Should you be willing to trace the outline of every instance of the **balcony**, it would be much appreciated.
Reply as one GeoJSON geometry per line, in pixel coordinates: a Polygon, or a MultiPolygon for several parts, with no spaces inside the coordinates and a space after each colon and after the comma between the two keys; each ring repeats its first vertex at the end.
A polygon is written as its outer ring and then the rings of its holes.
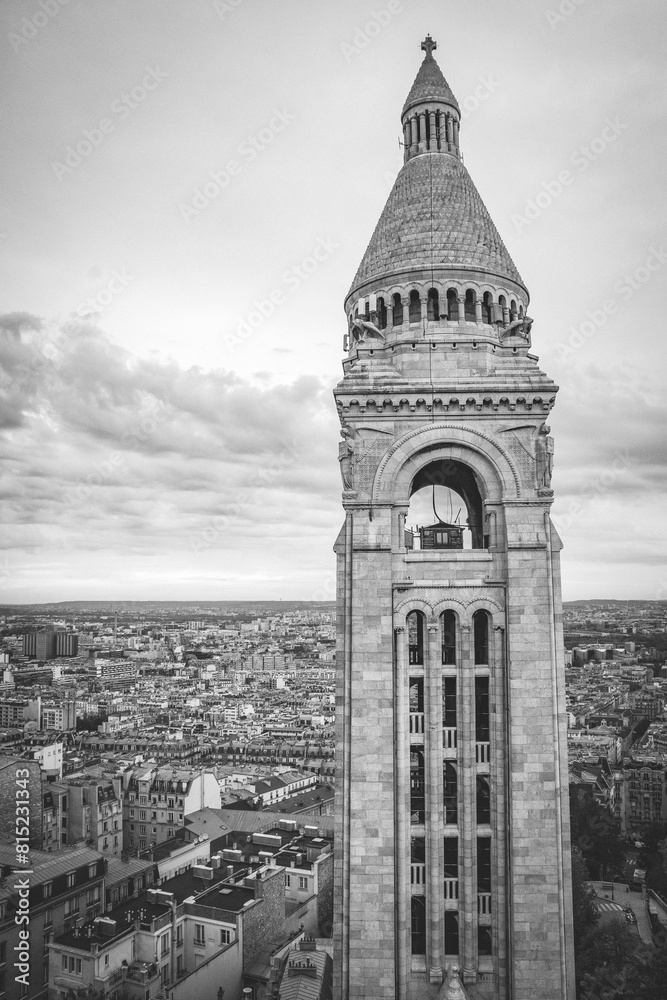
{"type": "Polygon", "coordinates": [[[475,744],[476,750],[476,764],[488,768],[490,761],[490,742],[478,742],[475,744]]]}
{"type": "MultiPolygon", "coordinates": [[[[424,732],[424,713],[416,713],[410,712],[410,734],[423,736],[424,732]]],[[[423,743],[423,740],[419,741],[423,743]]]]}
{"type": "Polygon", "coordinates": [[[426,867],[424,863],[411,863],[410,868],[411,886],[416,887],[421,887],[425,886],[426,880],[426,867]]]}
{"type": "Polygon", "coordinates": [[[478,892],[478,916],[482,923],[489,923],[492,910],[491,893],[487,892],[478,892]]]}
{"type": "Polygon", "coordinates": [[[444,880],[444,897],[445,901],[458,901],[458,878],[449,878],[447,876],[444,880]]]}
{"type": "Polygon", "coordinates": [[[457,727],[443,727],[443,741],[444,757],[448,759],[456,757],[457,743],[457,727]]]}

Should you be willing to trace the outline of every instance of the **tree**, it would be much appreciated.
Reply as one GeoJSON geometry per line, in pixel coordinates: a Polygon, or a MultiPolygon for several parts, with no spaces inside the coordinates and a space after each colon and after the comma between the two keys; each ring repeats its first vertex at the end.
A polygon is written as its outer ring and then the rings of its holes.
{"type": "Polygon", "coordinates": [[[575,941],[581,941],[596,925],[599,920],[600,915],[595,902],[595,894],[588,883],[589,873],[581,851],[578,847],[572,847],[572,883],[574,927],[575,941]]]}

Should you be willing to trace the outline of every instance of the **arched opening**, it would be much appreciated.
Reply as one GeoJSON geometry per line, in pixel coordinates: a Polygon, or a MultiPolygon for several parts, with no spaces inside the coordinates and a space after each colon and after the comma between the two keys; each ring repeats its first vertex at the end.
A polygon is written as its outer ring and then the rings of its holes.
{"type": "Polygon", "coordinates": [[[406,517],[406,544],[414,549],[449,550],[479,548],[484,548],[484,526],[482,498],[475,475],[471,468],[457,460],[440,460],[431,463],[419,472],[413,481],[409,511],[406,517]]]}
{"type": "Polygon", "coordinates": [[[451,287],[447,291],[447,320],[454,322],[458,320],[458,298],[457,291],[451,287]]]}
{"type": "Polygon", "coordinates": [[[424,615],[418,611],[411,611],[407,617],[409,656],[409,661],[410,665],[423,665],[424,660],[423,656],[424,652],[424,615]]]}
{"type": "Polygon", "coordinates": [[[421,896],[412,896],[411,901],[411,951],[413,955],[426,955],[426,904],[425,897],[421,896]]]}
{"type": "Polygon", "coordinates": [[[458,913],[453,911],[445,911],[444,920],[445,955],[450,956],[458,956],[459,950],[459,928],[458,913]]]}
{"type": "Polygon", "coordinates": [[[509,312],[506,299],[504,295],[500,295],[498,300],[501,313],[502,313],[502,321],[504,325],[507,325],[509,318],[509,312]]]}
{"type": "Polygon", "coordinates": [[[524,307],[521,303],[519,306],[519,317],[522,318],[523,318],[524,314],[524,307]]]}
{"type": "Polygon", "coordinates": [[[425,821],[425,778],[423,749],[412,747],[410,753],[410,801],[411,825],[422,825],[425,821]]]}
{"type": "Polygon", "coordinates": [[[476,294],[474,290],[468,289],[465,296],[465,319],[469,322],[475,322],[476,318],[475,307],[476,294]]]}
{"type": "Polygon", "coordinates": [[[489,615],[487,611],[479,609],[473,615],[474,658],[475,665],[485,665],[489,663],[489,615]]]}
{"type": "Polygon", "coordinates": [[[421,302],[419,292],[413,289],[410,293],[409,306],[409,320],[410,324],[421,322],[421,302]]]}
{"type": "Polygon", "coordinates": [[[387,325],[387,311],[384,298],[380,296],[377,300],[377,313],[378,329],[384,330],[387,325]]]}
{"type": "Polygon", "coordinates": [[[392,311],[392,326],[401,326],[403,323],[403,304],[399,293],[394,293],[392,300],[393,304],[392,311]]]}
{"type": "Polygon", "coordinates": [[[483,322],[490,325],[493,321],[493,302],[491,293],[488,291],[484,293],[482,301],[482,318],[483,322]]]}
{"type": "Polygon", "coordinates": [[[458,815],[458,803],[457,770],[455,764],[445,761],[443,764],[443,817],[445,824],[456,824],[458,815]]]}
{"type": "Polygon", "coordinates": [[[491,928],[487,926],[478,926],[478,954],[481,956],[492,956],[493,952],[492,941],[492,935],[491,928]]]}
{"type": "Polygon", "coordinates": [[[489,782],[486,777],[478,775],[476,779],[476,815],[478,824],[490,824],[490,793],[489,782]]]}
{"type": "Polygon", "coordinates": [[[515,300],[511,300],[510,305],[510,317],[512,321],[516,319],[518,314],[517,309],[517,304],[515,300]]]}
{"type": "Polygon", "coordinates": [[[431,288],[428,293],[427,306],[427,317],[429,321],[437,321],[440,319],[439,304],[439,295],[436,289],[431,288]]]}
{"type": "Polygon", "coordinates": [[[442,652],[442,661],[443,665],[456,665],[456,641],[457,619],[456,613],[450,610],[445,610],[441,616],[442,652]]]}

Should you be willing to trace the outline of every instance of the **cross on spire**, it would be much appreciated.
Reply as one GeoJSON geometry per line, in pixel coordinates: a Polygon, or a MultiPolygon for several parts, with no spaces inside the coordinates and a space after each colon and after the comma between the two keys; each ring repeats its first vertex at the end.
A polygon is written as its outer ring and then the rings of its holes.
{"type": "Polygon", "coordinates": [[[427,53],[427,58],[432,58],[432,53],[437,47],[437,43],[432,39],[430,35],[427,35],[426,39],[421,43],[421,49],[427,53]]]}

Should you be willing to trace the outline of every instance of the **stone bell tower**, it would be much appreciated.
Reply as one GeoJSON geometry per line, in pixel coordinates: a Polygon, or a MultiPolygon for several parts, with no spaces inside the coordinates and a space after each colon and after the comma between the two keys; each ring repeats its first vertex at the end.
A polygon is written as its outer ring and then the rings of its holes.
{"type": "Polygon", "coordinates": [[[334,392],[342,426],[340,452],[345,521],[335,547],[338,561],[337,813],[335,894],[336,1000],[410,1000],[451,996],[500,1000],[574,1000],[571,888],[559,554],[560,542],[550,519],[552,447],[547,421],[558,387],[542,372],[532,351],[528,292],[462,162],[459,146],[460,107],[432,55],[436,45],[429,36],[422,46],[426,55],[402,111],[405,160],[344,303],[348,322],[344,376],[334,392]]]}

